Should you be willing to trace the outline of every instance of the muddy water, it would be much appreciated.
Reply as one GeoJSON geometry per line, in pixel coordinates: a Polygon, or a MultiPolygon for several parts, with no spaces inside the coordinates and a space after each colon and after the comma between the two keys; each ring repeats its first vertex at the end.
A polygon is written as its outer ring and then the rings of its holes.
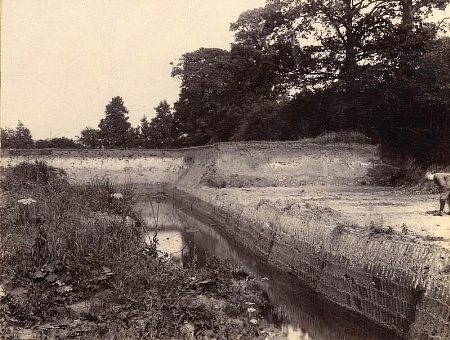
{"type": "Polygon", "coordinates": [[[327,301],[322,297],[287,275],[270,268],[262,261],[255,258],[221,234],[219,226],[205,224],[186,214],[176,209],[171,204],[150,200],[137,203],[137,209],[145,222],[150,228],[147,236],[150,240],[154,234],[154,225],[159,226],[157,235],[160,251],[169,254],[170,259],[182,266],[196,261],[197,266],[203,266],[212,254],[230,260],[243,271],[256,279],[264,291],[270,306],[264,312],[265,320],[261,323],[267,323],[269,327],[276,328],[283,337],[279,339],[300,340],[392,340],[402,339],[382,329],[365,319],[327,301]]]}

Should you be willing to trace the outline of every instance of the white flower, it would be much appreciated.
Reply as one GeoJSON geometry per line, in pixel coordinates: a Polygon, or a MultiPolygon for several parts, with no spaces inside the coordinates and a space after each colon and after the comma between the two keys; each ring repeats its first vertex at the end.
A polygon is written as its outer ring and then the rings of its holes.
{"type": "Polygon", "coordinates": [[[130,216],[126,216],[125,219],[125,225],[129,227],[134,225],[135,221],[130,216]]]}
{"type": "Polygon", "coordinates": [[[251,307],[247,309],[247,312],[250,313],[256,312],[256,309],[251,307]]]}
{"type": "Polygon", "coordinates": [[[28,199],[21,199],[17,201],[17,202],[21,204],[26,205],[34,203],[36,203],[36,201],[35,200],[31,198],[26,198],[28,199]]]}
{"type": "Polygon", "coordinates": [[[255,319],[251,319],[249,322],[252,324],[254,324],[254,325],[258,323],[259,322],[255,319]]]}
{"type": "Polygon", "coordinates": [[[112,196],[110,197],[117,199],[123,199],[123,197],[122,193],[115,193],[110,195],[112,196]]]}

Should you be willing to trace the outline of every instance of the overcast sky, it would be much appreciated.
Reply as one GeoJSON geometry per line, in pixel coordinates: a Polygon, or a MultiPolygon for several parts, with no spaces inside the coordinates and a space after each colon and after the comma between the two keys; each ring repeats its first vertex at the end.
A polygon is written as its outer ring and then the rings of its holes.
{"type": "Polygon", "coordinates": [[[1,126],[15,128],[19,119],[30,129],[34,140],[62,136],[73,138],[84,128],[88,126],[96,128],[104,113],[105,107],[114,96],[121,95],[129,111],[130,121],[136,127],[142,115],[153,117],[158,103],[165,98],[171,106],[177,99],[179,92],[179,82],[170,76],[172,68],[170,62],[176,63],[182,54],[195,51],[201,47],[215,47],[229,50],[234,35],[229,30],[230,23],[235,22],[242,12],[265,5],[265,0],[2,0],[1,67],[1,126]]]}
{"type": "Polygon", "coordinates": [[[154,109],[161,100],[167,100],[171,106],[177,100],[179,92],[179,81],[170,77],[172,62],[176,63],[182,54],[195,51],[201,47],[215,47],[229,50],[234,35],[229,30],[230,23],[235,22],[243,11],[265,6],[265,0],[2,0],[1,63],[1,126],[15,128],[19,119],[30,129],[34,139],[61,137],[75,138],[86,126],[97,128],[100,119],[104,117],[105,107],[114,96],[121,96],[130,113],[130,122],[137,127],[142,116],[153,117],[155,113],[154,109]]]}

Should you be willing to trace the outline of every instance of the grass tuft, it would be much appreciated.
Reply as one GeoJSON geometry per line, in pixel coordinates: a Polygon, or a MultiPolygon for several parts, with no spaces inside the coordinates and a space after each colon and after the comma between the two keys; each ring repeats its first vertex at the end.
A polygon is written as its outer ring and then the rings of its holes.
{"type": "Polygon", "coordinates": [[[395,232],[393,228],[391,226],[385,227],[382,225],[375,223],[377,222],[371,221],[369,225],[370,234],[373,235],[385,234],[389,235],[393,235],[395,232]]]}

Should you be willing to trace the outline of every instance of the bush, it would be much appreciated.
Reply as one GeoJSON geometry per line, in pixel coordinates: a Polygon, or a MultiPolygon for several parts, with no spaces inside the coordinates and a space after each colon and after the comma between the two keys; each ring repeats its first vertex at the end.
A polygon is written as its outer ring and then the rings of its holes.
{"type": "Polygon", "coordinates": [[[67,185],[67,176],[64,170],[54,168],[41,161],[36,161],[33,163],[27,162],[23,162],[10,169],[6,169],[4,173],[4,177],[1,182],[1,188],[6,191],[17,190],[15,191],[30,190],[38,186],[43,189],[49,189],[50,187],[55,190],[60,190],[62,187],[67,185]]]}
{"type": "Polygon", "coordinates": [[[313,143],[322,144],[324,145],[336,143],[343,143],[368,144],[372,144],[372,141],[364,134],[360,132],[356,131],[346,130],[341,131],[325,133],[319,136],[312,138],[305,139],[305,141],[313,143]]]}

